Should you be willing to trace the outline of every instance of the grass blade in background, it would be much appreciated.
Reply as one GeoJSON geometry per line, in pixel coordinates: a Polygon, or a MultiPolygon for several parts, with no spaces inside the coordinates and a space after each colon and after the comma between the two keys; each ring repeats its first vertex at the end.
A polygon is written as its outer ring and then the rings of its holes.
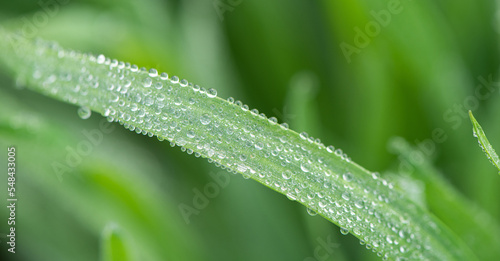
{"type": "Polygon", "coordinates": [[[406,198],[402,192],[390,183],[353,162],[340,149],[335,151],[304,133],[299,134],[288,129],[286,125],[278,125],[275,118],[267,118],[239,102],[227,101],[216,97],[216,90],[202,88],[175,77],[169,78],[153,69],[149,71],[102,56],[96,57],[62,49],[55,44],[42,41],[32,42],[5,31],[0,31],[1,38],[11,40],[0,42],[2,63],[31,89],[52,97],[80,106],[81,118],[89,118],[91,109],[135,132],[168,140],[190,154],[206,158],[217,165],[251,178],[308,207],[311,213],[317,213],[340,226],[345,234],[349,232],[363,241],[376,253],[386,258],[410,258],[440,260],[476,260],[468,247],[441,222],[406,198]]]}
{"type": "Polygon", "coordinates": [[[128,252],[129,251],[123,235],[122,234],[117,224],[111,223],[104,228],[101,240],[101,261],[131,261],[130,256],[128,252]]]}
{"type": "Polygon", "coordinates": [[[392,139],[389,146],[394,153],[400,155],[399,175],[408,175],[412,178],[421,181],[425,184],[424,188],[425,202],[431,212],[435,214],[438,218],[447,224],[455,233],[461,237],[478,256],[480,260],[495,260],[500,254],[500,249],[496,246],[500,245],[500,226],[491,216],[491,215],[471,201],[449,183],[435,167],[431,165],[430,160],[426,158],[422,152],[410,146],[410,144],[400,137],[392,139]]]}
{"type": "Polygon", "coordinates": [[[487,157],[494,166],[496,166],[499,171],[499,175],[500,173],[500,161],[499,157],[488,140],[482,128],[475,118],[474,117],[471,111],[469,109],[469,116],[473,125],[473,131],[474,137],[476,137],[481,148],[483,150],[487,157]]]}

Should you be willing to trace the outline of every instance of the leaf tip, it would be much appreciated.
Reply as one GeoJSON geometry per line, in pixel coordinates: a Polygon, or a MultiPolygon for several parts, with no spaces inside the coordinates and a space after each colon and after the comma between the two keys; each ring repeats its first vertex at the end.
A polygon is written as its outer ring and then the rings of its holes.
{"type": "Polygon", "coordinates": [[[481,126],[474,117],[471,111],[472,110],[469,110],[469,114],[471,121],[473,125],[473,134],[478,140],[480,146],[482,150],[483,150],[490,162],[500,170],[500,160],[498,156],[488,140],[481,126]]]}

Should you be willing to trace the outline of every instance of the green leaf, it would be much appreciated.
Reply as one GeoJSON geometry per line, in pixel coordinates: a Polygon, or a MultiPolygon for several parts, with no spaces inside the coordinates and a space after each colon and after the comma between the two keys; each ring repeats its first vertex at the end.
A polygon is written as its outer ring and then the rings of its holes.
{"type": "Polygon", "coordinates": [[[396,259],[401,258],[440,260],[476,260],[468,247],[441,222],[425,210],[416,205],[397,187],[355,163],[339,149],[323,145],[320,140],[290,130],[286,124],[277,124],[276,118],[268,118],[238,101],[220,99],[213,89],[205,89],[174,76],[169,78],[165,73],[160,75],[153,69],[148,71],[129,64],[106,58],[102,55],[96,56],[66,50],[55,44],[39,40],[34,42],[11,33],[0,30],[0,38],[9,40],[0,42],[0,61],[16,75],[18,82],[23,82],[32,90],[81,107],[80,114],[83,118],[89,117],[89,110],[95,111],[135,132],[171,142],[190,154],[205,158],[221,167],[255,180],[305,206],[312,215],[318,214],[340,226],[343,233],[351,233],[384,258],[396,259]]]}
{"type": "Polygon", "coordinates": [[[102,235],[101,244],[101,261],[126,261],[131,260],[125,243],[123,237],[120,232],[117,224],[111,223],[105,227],[102,235]]]}
{"type": "Polygon", "coordinates": [[[482,150],[483,150],[487,157],[494,166],[496,166],[499,171],[499,175],[500,173],[500,161],[499,156],[498,156],[488,140],[482,128],[475,118],[474,117],[471,111],[469,109],[469,114],[473,127],[473,134],[478,140],[478,142],[482,150]]]}

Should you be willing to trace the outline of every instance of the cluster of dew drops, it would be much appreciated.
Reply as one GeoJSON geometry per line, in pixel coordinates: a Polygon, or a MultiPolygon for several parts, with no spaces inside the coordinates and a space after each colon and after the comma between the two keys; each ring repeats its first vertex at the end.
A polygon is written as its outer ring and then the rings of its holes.
{"type": "MultiPolygon", "coordinates": [[[[381,206],[402,197],[393,190],[393,185],[380,177],[379,173],[372,173],[368,178],[350,173],[350,158],[339,149],[323,145],[319,139],[315,139],[304,132],[294,136],[286,123],[278,124],[276,117],[268,117],[231,97],[224,101],[218,98],[216,89],[206,89],[165,73],[159,74],[156,69],[148,69],[107,58],[103,55],[95,56],[55,48],[59,59],[66,59],[68,70],[54,76],[51,67],[35,66],[32,79],[41,81],[43,89],[53,94],[58,94],[67,101],[81,106],[77,113],[83,120],[91,117],[91,109],[99,111],[111,122],[118,122],[131,131],[161,140],[168,139],[172,147],[178,145],[186,153],[206,158],[217,166],[234,173],[242,173],[244,178],[253,178],[286,195],[291,200],[300,202],[311,207],[307,210],[310,215],[320,214],[336,222],[341,228],[341,234],[352,233],[361,239],[361,243],[384,258],[396,257],[403,261],[410,251],[429,247],[415,243],[424,240],[409,225],[410,219],[386,212],[381,206]],[[74,69],[75,61],[80,61],[78,69],[74,69]],[[274,164],[263,165],[263,160],[274,164]],[[379,233],[382,227],[388,233],[379,233]],[[327,153],[315,153],[320,149],[327,153]],[[109,70],[102,70],[105,65],[109,70]]],[[[414,251],[418,256],[423,251],[414,251]]]]}

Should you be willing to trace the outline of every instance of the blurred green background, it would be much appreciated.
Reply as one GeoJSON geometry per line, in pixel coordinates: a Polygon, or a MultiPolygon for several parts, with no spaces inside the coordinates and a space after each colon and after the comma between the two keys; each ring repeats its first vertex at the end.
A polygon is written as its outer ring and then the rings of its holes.
{"type": "MultiPolygon", "coordinates": [[[[58,42],[66,48],[99,54],[177,75],[208,88],[216,88],[221,98],[234,97],[266,114],[287,122],[298,132],[304,131],[328,144],[342,148],[354,161],[372,171],[398,173],[401,158],[393,154],[387,145],[392,136],[401,136],[414,146],[421,148],[435,168],[474,205],[485,210],[497,224],[500,219],[500,178],[478,147],[465,111],[472,109],[495,148],[500,149],[499,31],[498,2],[489,0],[433,1],[396,1],[212,0],[160,1],[104,0],[19,0],[0,3],[0,24],[20,27],[34,35],[58,42]],[[429,142],[438,127],[447,135],[444,142],[429,142]]],[[[0,168],[6,170],[7,146],[17,147],[17,253],[13,256],[6,251],[7,209],[2,207],[0,219],[1,260],[106,260],[110,244],[118,244],[124,255],[120,260],[379,260],[377,256],[363,246],[352,236],[342,236],[336,226],[318,217],[309,217],[304,207],[254,182],[224,171],[155,139],[133,133],[117,125],[108,132],[99,127],[104,118],[94,113],[88,121],[77,117],[77,108],[19,87],[16,78],[0,70],[0,168]],[[101,133],[102,138],[75,164],[57,175],[53,166],[66,163],[71,151],[92,141],[82,132],[101,133]],[[178,206],[192,206],[198,192],[208,188],[215,195],[186,220],[178,206]],[[228,179],[221,186],[214,177],[228,179]],[[323,246],[326,241],[333,242],[328,249],[323,246]],[[322,258],[314,256],[319,247],[322,258]]],[[[428,207],[445,221],[446,213],[438,213],[440,205],[428,207]]],[[[0,187],[6,188],[7,178],[1,178],[0,187]]],[[[421,202],[438,200],[429,195],[421,202]]],[[[471,235],[466,241],[480,240],[471,235]]]]}

